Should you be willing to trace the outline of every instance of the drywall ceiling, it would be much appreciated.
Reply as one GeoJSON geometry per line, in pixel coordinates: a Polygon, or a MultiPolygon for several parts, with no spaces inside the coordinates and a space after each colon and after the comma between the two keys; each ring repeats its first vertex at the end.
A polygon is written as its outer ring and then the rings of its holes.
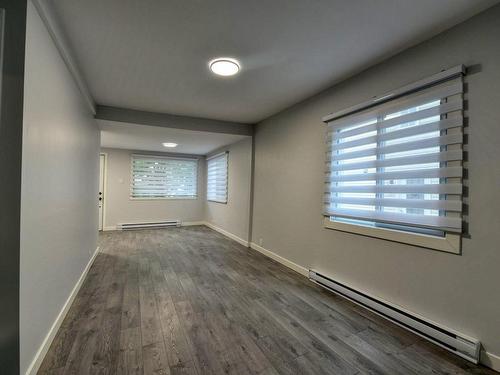
{"type": "Polygon", "coordinates": [[[358,0],[354,1],[340,0],[168,0],[47,0],[52,7],[66,35],[97,104],[142,110],[249,123],[255,123],[371,65],[454,25],[495,4],[499,0],[358,0]],[[230,78],[216,78],[208,69],[208,61],[217,56],[227,56],[239,59],[242,65],[241,74],[230,78]]]}
{"type": "Polygon", "coordinates": [[[168,152],[201,155],[205,155],[221,147],[240,141],[249,136],[218,133],[204,132],[153,126],[140,125],[129,123],[101,120],[97,120],[101,131],[101,147],[126,149],[135,150],[168,152]],[[162,146],[162,142],[173,142],[179,145],[175,148],[166,148],[162,146]]]}

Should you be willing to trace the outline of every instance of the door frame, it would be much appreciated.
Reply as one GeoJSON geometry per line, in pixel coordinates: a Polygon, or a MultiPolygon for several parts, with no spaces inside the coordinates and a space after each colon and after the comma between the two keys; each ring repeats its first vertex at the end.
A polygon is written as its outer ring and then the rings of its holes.
{"type": "Polygon", "coordinates": [[[21,270],[20,263],[21,207],[22,147],[25,70],[27,0],[1,0],[0,5],[2,16],[2,63],[0,67],[0,159],[7,161],[8,166],[4,171],[4,179],[10,183],[0,185],[0,220],[2,224],[0,228],[0,245],[2,259],[0,263],[0,336],[1,345],[0,354],[0,372],[11,374],[20,374],[20,276],[21,270]]]}
{"type": "MultiPolygon", "coordinates": [[[[102,156],[104,157],[103,168],[103,184],[102,199],[103,197],[102,204],[102,210],[101,214],[102,218],[102,229],[98,228],[99,231],[104,231],[108,230],[106,226],[106,221],[105,223],[106,215],[106,204],[107,198],[106,194],[107,190],[107,169],[108,157],[108,153],[104,152],[100,152],[99,155],[99,170],[100,168],[100,157],[102,156]]],[[[100,169],[99,171],[99,186],[100,184],[100,169]]]]}

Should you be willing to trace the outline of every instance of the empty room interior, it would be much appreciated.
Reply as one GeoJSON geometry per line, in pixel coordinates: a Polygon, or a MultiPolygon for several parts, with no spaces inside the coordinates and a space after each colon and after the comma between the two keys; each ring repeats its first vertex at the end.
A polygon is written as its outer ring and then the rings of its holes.
{"type": "Polygon", "coordinates": [[[203,375],[439,374],[496,374],[500,373],[500,1],[496,0],[272,0],[268,1],[220,0],[0,0],[0,155],[3,167],[0,201],[0,375],[122,374],[203,375]]]}

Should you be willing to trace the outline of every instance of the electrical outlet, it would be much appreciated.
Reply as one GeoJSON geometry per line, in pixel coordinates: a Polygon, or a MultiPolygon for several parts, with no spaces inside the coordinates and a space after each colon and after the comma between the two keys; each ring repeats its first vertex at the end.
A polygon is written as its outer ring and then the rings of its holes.
{"type": "Polygon", "coordinates": [[[259,246],[262,246],[263,244],[263,239],[261,238],[259,238],[259,246]]]}

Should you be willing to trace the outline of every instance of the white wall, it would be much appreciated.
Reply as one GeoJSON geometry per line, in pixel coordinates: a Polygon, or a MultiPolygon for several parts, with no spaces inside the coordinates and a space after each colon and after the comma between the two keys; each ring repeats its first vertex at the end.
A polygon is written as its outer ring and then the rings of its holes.
{"type": "Polygon", "coordinates": [[[161,199],[147,200],[130,199],[131,156],[133,153],[162,155],[169,156],[165,153],[104,148],[100,151],[107,154],[107,178],[105,190],[105,206],[104,229],[115,229],[117,224],[132,222],[170,220],[179,219],[184,222],[191,222],[202,221],[204,217],[205,183],[205,162],[202,156],[198,164],[198,199],[161,199]]]}
{"type": "Polygon", "coordinates": [[[25,373],[76,283],[97,247],[97,210],[99,131],[96,124],[81,95],[32,3],[28,1],[27,31],[22,168],[22,183],[20,281],[20,361],[21,373],[25,373]]]}
{"type": "Polygon", "coordinates": [[[224,151],[229,151],[228,158],[228,201],[226,204],[206,201],[205,212],[205,220],[210,224],[234,235],[245,241],[249,240],[250,191],[251,184],[252,138],[248,138],[211,153],[211,156],[224,151]]]}
{"type": "Polygon", "coordinates": [[[254,211],[252,241],[256,243],[261,239],[264,247],[306,268],[313,268],[353,286],[385,299],[449,327],[481,340],[486,350],[500,356],[500,202],[498,195],[500,188],[500,51],[498,40],[500,33],[500,6],[497,6],[438,36],[406,51],[328,90],[258,124],[255,142],[255,172],[254,211]],[[467,82],[468,121],[467,170],[468,235],[463,238],[463,252],[460,256],[322,228],[322,209],[325,154],[325,127],[321,121],[322,116],[367,100],[374,96],[438,72],[442,69],[463,63],[470,67],[467,82]]]}

